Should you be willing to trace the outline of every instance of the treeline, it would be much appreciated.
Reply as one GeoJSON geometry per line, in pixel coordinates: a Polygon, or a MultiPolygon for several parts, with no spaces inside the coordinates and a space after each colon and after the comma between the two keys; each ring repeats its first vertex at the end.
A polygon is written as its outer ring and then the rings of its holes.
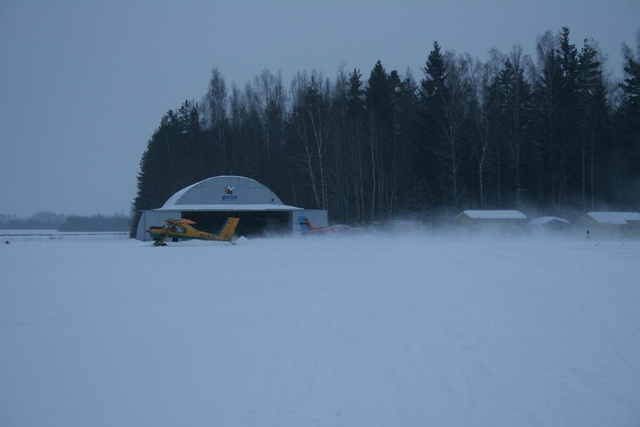
{"type": "Polygon", "coordinates": [[[458,213],[461,209],[521,209],[527,205],[547,214],[561,214],[569,210],[589,211],[605,204],[618,209],[639,209],[640,179],[640,40],[636,52],[625,46],[624,80],[611,82],[603,69],[603,54],[594,42],[585,40],[580,48],[571,42],[568,27],[555,34],[548,32],[538,39],[535,59],[523,53],[518,44],[507,55],[493,50],[488,61],[444,51],[435,41],[418,80],[409,72],[387,71],[379,60],[365,78],[360,70],[339,69],[333,81],[316,72],[298,72],[287,91],[281,77],[265,69],[252,83],[228,88],[221,73],[214,67],[208,89],[200,103],[186,101],[177,111],[169,110],[152,136],[140,163],[137,196],[133,203],[133,212],[160,207],[176,191],[207,177],[229,174],[251,177],[271,188],[285,203],[308,208],[328,209],[331,219],[349,223],[365,223],[410,214],[422,214],[439,210],[458,213]]]}
{"type": "Polygon", "coordinates": [[[67,217],[65,222],[58,228],[59,231],[72,232],[125,232],[130,230],[131,222],[129,217],[119,215],[111,216],[99,215],[85,216],[78,216],[74,215],[67,217]]]}
{"type": "Polygon", "coordinates": [[[67,216],[50,212],[40,212],[28,218],[19,218],[13,215],[8,215],[0,214],[0,229],[11,230],[55,230],[69,232],[109,232],[113,231],[124,232],[129,231],[131,225],[131,221],[130,217],[123,215],[103,216],[105,215],[79,216],[77,215],[67,216]]]}
{"type": "Polygon", "coordinates": [[[39,212],[28,218],[20,218],[14,215],[0,214],[0,229],[11,230],[28,230],[32,229],[41,230],[55,230],[64,223],[66,219],[64,215],[58,214],[51,212],[39,212]]]}

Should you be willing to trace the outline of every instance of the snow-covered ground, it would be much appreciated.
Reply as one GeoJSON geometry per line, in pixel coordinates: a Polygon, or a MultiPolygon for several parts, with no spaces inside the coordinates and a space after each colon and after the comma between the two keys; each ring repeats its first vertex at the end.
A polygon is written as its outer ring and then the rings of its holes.
{"type": "Polygon", "coordinates": [[[342,238],[301,237],[241,240],[237,244],[185,242],[160,248],[119,235],[5,235],[0,250],[0,426],[564,426],[640,426],[640,241],[588,241],[581,236],[547,239],[525,237],[365,236],[342,238]]]}

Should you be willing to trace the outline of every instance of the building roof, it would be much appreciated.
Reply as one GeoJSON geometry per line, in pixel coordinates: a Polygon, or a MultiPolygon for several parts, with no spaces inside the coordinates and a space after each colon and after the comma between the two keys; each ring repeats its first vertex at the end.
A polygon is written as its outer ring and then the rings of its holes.
{"type": "Polygon", "coordinates": [[[623,225],[628,224],[628,221],[640,221],[640,213],[636,212],[589,212],[581,219],[586,222],[594,222],[602,224],[623,225]]]}
{"type": "Polygon", "coordinates": [[[284,205],[277,195],[260,183],[252,179],[239,176],[219,176],[209,178],[184,188],[169,198],[159,210],[202,211],[294,211],[303,209],[297,207],[284,205]]]}
{"type": "Polygon", "coordinates": [[[230,204],[200,204],[176,205],[169,207],[164,206],[155,210],[159,211],[301,211],[305,209],[288,205],[274,204],[230,204]]]}
{"type": "Polygon", "coordinates": [[[515,210],[465,210],[456,217],[466,216],[473,219],[511,219],[524,220],[527,218],[524,214],[519,211],[515,210]]]}
{"type": "Polygon", "coordinates": [[[548,216],[544,216],[535,219],[529,222],[529,225],[543,225],[553,223],[558,223],[569,224],[569,221],[566,220],[558,217],[548,216]]]}

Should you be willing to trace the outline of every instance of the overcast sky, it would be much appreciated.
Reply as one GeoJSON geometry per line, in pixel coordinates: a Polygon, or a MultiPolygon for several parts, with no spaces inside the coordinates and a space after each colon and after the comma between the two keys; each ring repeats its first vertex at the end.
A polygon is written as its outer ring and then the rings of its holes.
{"type": "Polygon", "coordinates": [[[483,0],[363,1],[335,0],[295,1],[291,0],[175,1],[60,1],[0,0],[0,149],[0,213],[26,217],[41,211],[82,215],[128,213],[135,193],[139,162],[148,141],[164,113],[180,106],[185,99],[200,101],[206,90],[214,66],[223,74],[229,87],[235,82],[240,87],[267,68],[276,75],[280,71],[288,87],[295,72],[316,70],[333,79],[341,63],[348,71],[358,67],[366,78],[378,59],[388,71],[396,69],[402,74],[409,68],[417,80],[423,77],[422,68],[435,39],[445,49],[459,54],[467,52],[485,61],[491,47],[506,53],[517,43],[521,43],[525,54],[535,55],[536,38],[549,29],[556,35],[564,25],[571,29],[571,40],[580,50],[583,38],[594,38],[608,57],[607,69],[621,75],[621,44],[635,47],[635,34],[640,26],[640,0],[483,0]]]}

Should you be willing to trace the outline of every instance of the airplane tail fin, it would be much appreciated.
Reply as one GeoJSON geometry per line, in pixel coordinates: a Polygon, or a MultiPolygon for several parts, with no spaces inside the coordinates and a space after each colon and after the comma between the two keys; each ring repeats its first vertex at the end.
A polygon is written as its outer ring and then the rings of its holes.
{"type": "Polygon", "coordinates": [[[238,224],[240,218],[229,217],[218,233],[216,235],[220,240],[231,241],[232,238],[238,224]]]}
{"type": "Polygon", "coordinates": [[[299,216],[298,218],[299,224],[303,233],[311,232],[314,228],[309,220],[304,216],[299,216]]]}

